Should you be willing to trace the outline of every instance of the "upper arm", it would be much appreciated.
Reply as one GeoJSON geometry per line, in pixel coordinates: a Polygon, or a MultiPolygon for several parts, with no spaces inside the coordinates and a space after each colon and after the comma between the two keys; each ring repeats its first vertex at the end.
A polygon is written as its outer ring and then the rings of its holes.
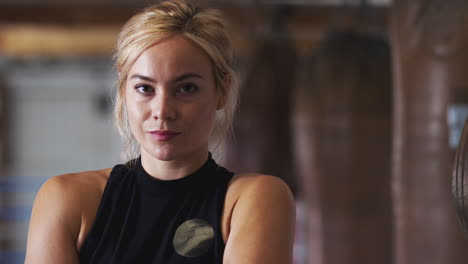
{"type": "Polygon", "coordinates": [[[223,263],[228,264],[236,263],[251,264],[291,264],[294,238],[295,222],[295,210],[294,201],[290,189],[283,181],[276,177],[261,175],[257,175],[242,187],[241,193],[232,211],[230,232],[227,240],[223,263]]]}
{"type": "Polygon", "coordinates": [[[28,235],[26,258],[26,263],[71,263],[69,264],[78,263],[78,259],[76,247],[76,241],[80,226],[80,214],[76,207],[76,197],[74,197],[73,186],[64,175],[49,179],[41,188],[36,197],[32,211],[28,235]]]}

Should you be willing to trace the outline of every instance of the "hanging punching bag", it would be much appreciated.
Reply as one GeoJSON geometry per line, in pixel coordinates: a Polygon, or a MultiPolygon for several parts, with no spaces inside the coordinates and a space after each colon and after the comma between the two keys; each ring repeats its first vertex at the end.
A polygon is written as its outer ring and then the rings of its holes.
{"type": "Polygon", "coordinates": [[[226,166],[232,170],[241,172],[254,171],[278,176],[285,180],[294,191],[296,186],[294,177],[295,173],[292,164],[290,126],[290,99],[293,87],[293,81],[296,64],[296,55],[289,42],[283,23],[284,10],[279,9],[274,16],[271,32],[265,37],[257,49],[257,53],[240,88],[240,102],[234,123],[234,137],[227,142],[226,166]]]}
{"type": "Polygon", "coordinates": [[[460,220],[460,222],[467,235],[468,233],[468,119],[466,119],[464,128],[461,136],[460,143],[458,149],[456,153],[455,161],[453,169],[453,174],[452,189],[460,220]]]}
{"type": "Polygon", "coordinates": [[[385,40],[379,36],[351,31],[337,31],[331,33],[323,42],[314,56],[307,59],[302,67],[300,81],[294,97],[294,121],[295,159],[298,163],[301,180],[301,191],[306,199],[309,223],[309,263],[344,264],[392,264],[391,238],[392,230],[390,190],[391,104],[391,74],[389,46],[385,40]]]}
{"type": "Polygon", "coordinates": [[[468,6],[465,0],[414,0],[410,1],[395,0],[391,17],[391,39],[393,50],[394,91],[395,105],[392,183],[393,189],[395,224],[395,264],[407,264],[466,263],[468,248],[463,240],[457,227],[456,216],[450,193],[450,177],[451,155],[448,144],[447,109],[450,104],[454,87],[461,86],[466,87],[468,83],[466,70],[460,58],[465,58],[468,51],[468,44],[466,38],[468,6]]]}
{"type": "Polygon", "coordinates": [[[2,78],[0,73],[0,178],[5,172],[8,160],[8,138],[9,140],[8,133],[9,127],[8,127],[7,104],[7,91],[5,83],[2,78]]]}

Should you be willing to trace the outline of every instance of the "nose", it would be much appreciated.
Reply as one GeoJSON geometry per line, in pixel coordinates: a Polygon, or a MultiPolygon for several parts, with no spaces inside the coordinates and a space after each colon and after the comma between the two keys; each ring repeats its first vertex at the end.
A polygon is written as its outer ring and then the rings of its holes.
{"type": "Polygon", "coordinates": [[[176,119],[176,103],[174,99],[169,94],[165,92],[161,92],[155,96],[154,97],[152,101],[152,114],[153,118],[162,121],[168,121],[176,119]]]}

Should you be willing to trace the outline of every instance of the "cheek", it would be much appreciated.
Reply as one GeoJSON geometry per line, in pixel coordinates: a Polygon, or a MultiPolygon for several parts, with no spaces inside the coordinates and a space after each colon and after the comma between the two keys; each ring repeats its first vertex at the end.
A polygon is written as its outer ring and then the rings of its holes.
{"type": "Polygon", "coordinates": [[[134,133],[138,130],[139,126],[138,124],[142,121],[144,113],[142,107],[132,98],[131,94],[127,92],[125,102],[127,114],[130,125],[133,132],[134,133]]]}
{"type": "Polygon", "coordinates": [[[189,126],[194,136],[199,137],[206,135],[204,134],[209,134],[209,131],[213,125],[215,117],[215,108],[212,107],[206,104],[199,104],[185,109],[185,124],[189,126]]]}
{"type": "Polygon", "coordinates": [[[192,115],[191,119],[195,126],[198,126],[199,128],[200,133],[207,134],[207,135],[211,134],[209,133],[212,129],[213,128],[216,115],[216,108],[211,106],[205,105],[202,108],[197,111],[192,111],[191,114],[192,115]]]}

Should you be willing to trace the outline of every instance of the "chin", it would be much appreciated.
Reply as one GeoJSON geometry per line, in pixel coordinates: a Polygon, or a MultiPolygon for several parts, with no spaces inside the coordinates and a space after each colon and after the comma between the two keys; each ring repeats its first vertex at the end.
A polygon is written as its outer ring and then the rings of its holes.
{"type": "Polygon", "coordinates": [[[173,151],[156,151],[152,153],[149,153],[156,159],[163,161],[171,161],[175,159],[177,159],[178,155],[173,151]]]}
{"type": "Polygon", "coordinates": [[[200,153],[197,148],[190,148],[182,144],[178,144],[156,145],[151,144],[149,147],[147,144],[146,148],[142,148],[142,152],[144,151],[149,156],[157,160],[164,161],[168,161],[185,160],[190,157],[199,153],[200,153]]]}
{"type": "Polygon", "coordinates": [[[187,155],[187,148],[171,145],[167,145],[165,146],[153,146],[153,147],[150,152],[146,153],[148,154],[154,158],[161,161],[171,161],[184,159],[187,155]]]}

